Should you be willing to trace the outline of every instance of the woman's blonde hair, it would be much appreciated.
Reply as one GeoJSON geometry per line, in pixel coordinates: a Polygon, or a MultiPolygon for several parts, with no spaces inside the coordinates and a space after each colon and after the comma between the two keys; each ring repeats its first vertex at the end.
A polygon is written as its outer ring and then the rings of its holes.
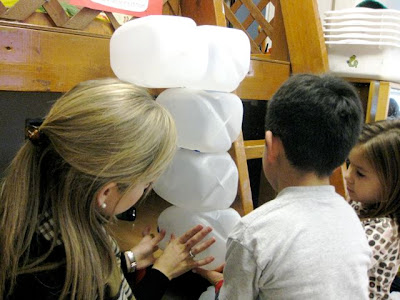
{"type": "MultiPolygon", "coordinates": [[[[156,179],[172,160],[176,146],[176,131],[174,123],[169,113],[155,101],[145,89],[114,79],[103,79],[83,82],[75,87],[59,99],[53,106],[40,127],[41,135],[46,137],[47,143],[40,145],[33,145],[29,140],[24,144],[12,162],[1,185],[0,197],[0,295],[7,293],[5,286],[13,288],[17,274],[30,273],[54,268],[58,265],[43,263],[50,253],[51,249],[42,257],[33,259],[30,256],[30,244],[44,212],[50,212],[55,223],[55,236],[60,236],[65,247],[66,280],[60,298],[94,299],[98,296],[101,300],[104,295],[104,287],[115,265],[115,255],[111,249],[109,238],[104,230],[102,218],[98,211],[95,199],[98,190],[107,183],[114,182],[127,191],[138,183],[146,183],[156,179]]],[[[54,240],[51,248],[56,245],[54,240]]]]}
{"type": "Polygon", "coordinates": [[[395,217],[399,223],[400,219],[400,120],[388,120],[365,124],[357,145],[362,151],[364,156],[375,171],[379,179],[381,186],[381,195],[378,203],[368,208],[368,215],[362,216],[371,218],[388,216],[395,217]]]}

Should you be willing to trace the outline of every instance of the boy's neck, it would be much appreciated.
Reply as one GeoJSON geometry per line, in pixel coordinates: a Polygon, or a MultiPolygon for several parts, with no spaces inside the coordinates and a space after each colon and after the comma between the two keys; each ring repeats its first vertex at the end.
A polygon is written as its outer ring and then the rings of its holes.
{"type": "Polygon", "coordinates": [[[292,166],[287,165],[282,168],[287,170],[280,172],[277,183],[277,191],[278,193],[282,190],[287,187],[298,186],[317,186],[328,185],[330,184],[329,180],[329,176],[322,177],[318,176],[313,172],[302,172],[292,167],[292,166]]]}

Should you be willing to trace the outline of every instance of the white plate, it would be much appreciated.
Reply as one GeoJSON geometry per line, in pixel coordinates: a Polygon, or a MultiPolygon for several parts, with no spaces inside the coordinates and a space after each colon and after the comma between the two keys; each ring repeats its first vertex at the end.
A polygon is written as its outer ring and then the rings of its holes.
{"type": "Polygon", "coordinates": [[[380,16],[361,14],[351,14],[347,15],[341,15],[326,17],[323,19],[325,23],[336,23],[346,21],[367,21],[375,23],[389,22],[393,22],[399,24],[400,24],[400,16],[380,16]]]}
{"type": "Polygon", "coordinates": [[[391,36],[380,35],[356,34],[343,34],[339,35],[324,35],[326,41],[341,41],[345,42],[349,40],[367,41],[378,42],[384,42],[399,43],[400,45],[400,38],[398,38],[391,36]]]}
{"type": "Polygon", "coordinates": [[[330,45],[361,45],[374,46],[378,46],[393,47],[400,48],[400,43],[384,42],[377,42],[361,40],[351,39],[352,40],[340,41],[326,41],[325,44],[330,45]]]}
{"type": "Polygon", "coordinates": [[[348,21],[333,23],[326,23],[323,25],[325,30],[326,29],[350,29],[355,31],[359,31],[365,29],[369,30],[370,29],[392,30],[396,30],[400,31],[400,23],[391,22],[387,22],[375,23],[374,22],[353,20],[354,21],[348,21]]]}
{"type": "Polygon", "coordinates": [[[367,27],[352,27],[336,28],[330,27],[332,28],[327,28],[323,30],[324,34],[331,35],[339,35],[358,34],[379,35],[384,35],[389,36],[400,37],[400,30],[392,29],[371,28],[367,27]]]}

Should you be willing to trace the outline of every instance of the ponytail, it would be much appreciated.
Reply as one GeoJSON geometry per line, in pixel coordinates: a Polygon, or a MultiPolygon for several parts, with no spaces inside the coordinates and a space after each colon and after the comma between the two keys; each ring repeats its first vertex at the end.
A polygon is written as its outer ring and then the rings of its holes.
{"type": "Polygon", "coordinates": [[[0,295],[4,295],[6,288],[11,292],[14,286],[18,272],[18,267],[26,262],[21,261],[24,257],[27,259],[32,238],[37,226],[40,201],[39,197],[40,191],[40,152],[40,148],[27,141],[14,158],[6,172],[6,175],[1,182],[0,199],[0,264],[1,268],[0,275],[0,295]]]}

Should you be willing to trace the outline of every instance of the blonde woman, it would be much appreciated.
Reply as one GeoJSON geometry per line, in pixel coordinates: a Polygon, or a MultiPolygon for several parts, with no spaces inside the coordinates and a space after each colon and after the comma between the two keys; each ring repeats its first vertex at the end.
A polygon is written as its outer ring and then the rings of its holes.
{"type": "Polygon", "coordinates": [[[81,83],[56,101],[41,125],[30,127],[27,140],[15,157],[1,183],[0,202],[0,297],[8,299],[34,298],[47,299],[131,299],[135,298],[122,270],[134,271],[135,267],[145,268],[152,264],[152,271],[145,275],[157,280],[154,284],[159,286],[148,291],[148,299],[159,297],[168,281],[194,268],[210,263],[214,259],[210,257],[196,261],[194,255],[203,251],[214,242],[213,238],[201,241],[212,230],[198,225],[179,238],[171,237],[171,241],[161,256],[155,261],[152,254],[157,248],[157,243],[165,236],[164,232],[141,242],[137,247],[126,253],[121,253],[113,239],[107,233],[105,225],[137,202],[149,186],[165,169],[174,155],[176,136],[175,126],[169,113],[155,102],[146,90],[115,79],[104,79],[81,83]]]}

